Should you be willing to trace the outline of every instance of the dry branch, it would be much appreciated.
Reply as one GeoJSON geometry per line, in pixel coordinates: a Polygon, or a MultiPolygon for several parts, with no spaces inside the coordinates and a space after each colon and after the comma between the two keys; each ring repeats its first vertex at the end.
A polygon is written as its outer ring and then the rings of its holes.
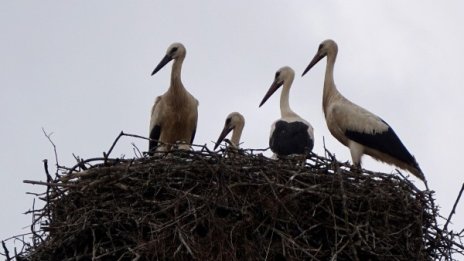
{"type": "Polygon", "coordinates": [[[464,183],[463,183],[457,198],[449,215],[444,226],[444,231],[448,231],[447,230],[448,225],[451,220],[452,217],[456,210],[456,208],[458,204],[464,190],[464,183]]]}

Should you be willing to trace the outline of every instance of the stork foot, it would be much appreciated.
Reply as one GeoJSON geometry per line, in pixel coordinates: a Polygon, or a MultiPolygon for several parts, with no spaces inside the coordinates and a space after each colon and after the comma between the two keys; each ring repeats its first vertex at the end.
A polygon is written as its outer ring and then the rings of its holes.
{"type": "Polygon", "coordinates": [[[359,174],[362,174],[362,167],[360,165],[356,164],[352,165],[351,164],[350,170],[351,172],[359,174]]]}

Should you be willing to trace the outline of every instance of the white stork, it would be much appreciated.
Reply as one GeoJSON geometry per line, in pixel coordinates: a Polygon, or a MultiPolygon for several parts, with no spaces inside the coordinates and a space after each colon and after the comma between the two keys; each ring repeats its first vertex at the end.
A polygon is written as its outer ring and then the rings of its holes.
{"type": "Polygon", "coordinates": [[[425,182],[425,177],[414,157],[408,151],[391,127],[386,122],[376,115],[357,105],[348,100],[338,91],[334,82],[333,71],[338,49],[337,44],[332,40],[325,40],[320,45],[316,54],[303,73],[302,76],[306,74],[315,64],[323,58],[327,57],[326,69],[323,92],[323,108],[328,128],[332,135],[339,141],[350,149],[352,160],[355,166],[360,167],[363,154],[370,155],[375,159],[398,167],[407,170],[417,177],[425,182]]]}
{"type": "Polygon", "coordinates": [[[190,145],[194,139],[197,125],[198,111],[197,111],[199,103],[185,88],[181,80],[181,74],[182,64],[186,55],[186,48],[180,43],[173,43],[167,50],[166,54],[153,71],[151,75],[155,74],[169,62],[174,59],[172,67],[170,85],[167,91],[162,95],[157,97],[154,105],[152,109],[149,132],[149,153],[151,154],[156,151],[170,150],[171,145],[178,142],[183,143],[179,148],[184,149],[189,149],[190,145]],[[157,145],[160,141],[160,146],[157,145]]]}
{"type": "Polygon", "coordinates": [[[280,100],[280,104],[281,118],[277,120],[272,124],[269,142],[270,147],[275,156],[286,156],[294,154],[305,155],[313,150],[314,140],[313,128],[310,123],[303,119],[290,108],[289,101],[289,93],[294,77],[294,70],[287,66],[286,66],[279,69],[275,74],[275,78],[271,86],[261,102],[259,106],[260,107],[264,104],[273,93],[283,85],[280,100]]]}
{"type": "Polygon", "coordinates": [[[236,112],[232,112],[227,116],[224,127],[215,145],[214,150],[218,149],[217,148],[227,135],[232,131],[232,136],[230,141],[231,145],[230,145],[232,149],[238,149],[242,132],[243,129],[245,124],[245,120],[244,118],[240,113],[236,112]]]}

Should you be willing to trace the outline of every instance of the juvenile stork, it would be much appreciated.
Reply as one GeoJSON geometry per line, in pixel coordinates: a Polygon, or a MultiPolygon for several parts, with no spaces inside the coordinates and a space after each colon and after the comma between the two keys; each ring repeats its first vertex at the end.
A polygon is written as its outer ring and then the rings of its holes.
{"type": "Polygon", "coordinates": [[[190,145],[194,139],[197,125],[198,111],[197,111],[199,103],[185,88],[181,79],[181,74],[182,64],[186,55],[186,48],[180,43],[173,43],[167,50],[166,54],[153,71],[151,75],[155,74],[169,62],[174,59],[172,67],[170,85],[167,91],[162,95],[157,97],[152,108],[149,132],[150,141],[149,142],[149,153],[151,154],[155,151],[159,151],[170,150],[171,145],[179,142],[183,144],[178,147],[184,149],[189,149],[190,145]],[[157,143],[161,143],[159,147],[157,143]]]}
{"type": "Polygon", "coordinates": [[[230,146],[233,150],[237,150],[239,147],[240,140],[242,132],[243,129],[245,124],[245,120],[244,118],[240,113],[236,112],[232,112],[227,116],[224,127],[215,145],[214,150],[218,149],[217,148],[227,135],[232,131],[232,136],[230,142],[230,146]]]}
{"type": "Polygon", "coordinates": [[[283,86],[280,99],[280,104],[281,118],[275,121],[271,126],[271,130],[269,142],[270,147],[275,156],[286,156],[294,154],[305,155],[313,150],[314,140],[313,128],[310,123],[303,119],[290,108],[289,101],[289,93],[294,77],[294,70],[287,66],[286,66],[279,69],[275,74],[274,81],[258,107],[261,107],[276,90],[283,86]]]}
{"type": "Polygon", "coordinates": [[[391,127],[386,122],[376,115],[357,105],[348,100],[338,91],[334,82],[333,71],[338,49],[337,44],[332,40],[325,40],[319,46],[318,51],[305,70],[302,75],[303,76],[319,61],[325,57],[327,57],[326,69],[323,92],[323,108],[328,128],[331,133],[337,140],[350,149],[352,160],[355,166],[360,167],[363,154],[370,155],[375,159],[398,167],[407,170],[417,177],[425,182],[425,177],[414,157],[408,151],[391,127]]]}

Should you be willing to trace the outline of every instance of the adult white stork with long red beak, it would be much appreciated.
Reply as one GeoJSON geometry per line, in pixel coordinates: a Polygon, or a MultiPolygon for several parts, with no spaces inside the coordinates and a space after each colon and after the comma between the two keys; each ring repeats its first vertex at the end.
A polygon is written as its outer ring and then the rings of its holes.
{"type": "Polygon", "coordinates": [[[425,182],[425,178],[423,173],[415,159],[406,148],[393,130],[386,122],[376,115],[357,105],[347,99],[338,91],[334,82],[334,65],[336,60],[338,49],[337,44],[332,40],[325,40],[320,44],[316,54],[303,73],[302,76],[306,74],[317,62],[327,56],[327,60],[323,92],[323,108],[328,128],[332,135],[339,141],[350,149],[353,164],[360,167],[363,154],[370,155],[375,159],[398,167],[407,170],[417,177],[425,182]]]}
{"type": "Polygon", "coordinates": [[[153,76],[170,61],[174,60],[172,67],[170,85],[167,91],[162,95],[157,97],[151,113],[151,117],[149,131],[149,153],[152,154],[156,151],[163,151],[170,150],[173,144],[180,143],[179,149],[189,149],[194,139],[197,125],[198,113],[198,107],[199,103],[185,88],[181,79],[181,71],[183,62],[186,55],[186,48],[180,43],[173,43],[167,50],[166,54],[156,67],[152,73],[153,76]]]}

